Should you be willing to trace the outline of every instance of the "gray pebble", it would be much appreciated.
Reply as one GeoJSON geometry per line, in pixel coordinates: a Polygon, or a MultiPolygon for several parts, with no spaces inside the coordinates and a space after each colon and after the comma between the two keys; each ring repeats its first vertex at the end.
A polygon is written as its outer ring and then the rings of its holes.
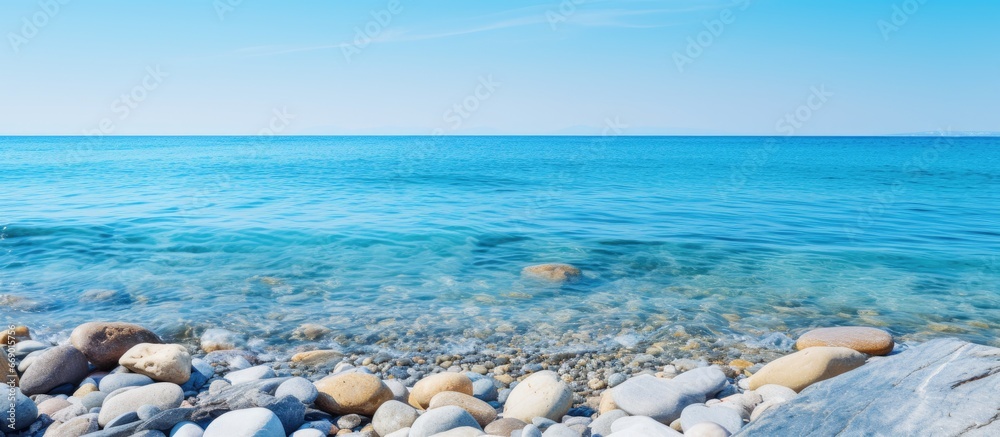
{"type": "Polygon", "coordinates": [[[294,377],[282,383],[278,387],[275,393],[276,397],[281,398],[287,396],[291,396],[297,399],[304,404],[312,404],[318,396],[318,391],[314,384],[305,378],[299,377],[294,377]]]}
{"type": "Polygon", "coordinates": [[[338,428],[343,429],[353,429],[357,427],[362,423],[362,419],[359,415],[355,414],[349,414],[340,417],[337,421],[338,428]]]}
{"type": "Polygon", "coordinates": [[[304,429],[308,428],[315,429],[321,431],[325,434],[329,432],[333,424],[330,420],[313,420],[303,424],[299,429],[304,429]]]}
{"type": "Polygon", "coordinates": [[[498,400],[498,391],[493,378],[489,377],[480,376],[480,378],[473,380],[473,396],[481,400],[488,402],[498,400]]]}
{"type": "Polygon", "coordinates": [[[99,386],[100,391],[104,393],[111,393],[119,389],[127,387],[136,387],[148,385],[154,382],[151,378],[145,375],[130,373],[117,373],[110,374],[101,379],[99,386]]]}
{"type": "Polygon", "coordinates": [[[208,362],[203,359],[199,358],[192,358],[192,369],[195,370],[204,375],[208,378],[214,377],[214,368],[208,362]]]}
{"type": "Polygon", "coordinates": [[[15,356],[19,359],[23,359],[33,352],[45,350],[49,347],[47,344],[34,340],[23,340],[15,344],[14,349],[15,356]]]}
{"type": "Polygon", "coordinates": [[[393,399],[382,404],[375,413],[372,418],[373,428],[381,435],[388,435],[401,429],[410,427],[419,416],[417,410],[408,404],[393,399]]]}
{"type": "Polygon", "coordinates": [[[49,391],[49,394],[62,395],[68,396],[75,392],[78,384],[72,383],[66,383],[55,387],[49,391]]]}
{"type": "Polygon", "coordinates": [[[404,403],[408,403],[409,391],[403,383],[398,380],[394,379],[389,379],[382,382],[388,387],[389,387],[393,394],[393,399],[404,403]]]}
{"type": "Polygon", "coordinates": [[[532,420],[532,424],[540,430],[544,431],[551,426],[556,424],[557,422],[547,418],[543,417],[537,417],[532,420]]]}
{"type": "Polygon", "coordinates": [[[627,378],[624,374],[620,373],[615,373],[608,377],[608,387],[614,387],[621,384],[627,380],[627,378]]]}
{"type": "Polygon", "coordinates": [[[14,430],[22,430],[27,428],[38,418],[38,411],[36,403],[22,393],[19,388],[14,391],[14,398],[12,403],[7,393],[2,394],[0,405],[4,413],[3,429],[10,430],[9,413],[12,406],[14,412],[13,416],[14,420],[13,424],[14,430]]]}
{"type": "Polygon", "coordinates": [[[293,397],[289,396],[280,399],[272,396],[263,395],[261,398],[264,402],[257,402],[257,406],[265,408],[271,411],[279,420],[286,434],[293,432],[303,424],[306,410],[305,405],[293,397]]]}
{"type": "Polygon", "coordinates": [[[481,429],[475,419],[466,411],[456,406],[445,406],[432,409],[427,411],[418,417],[412,425],[409,433],[411,437],[429,437],[442,432],[456,428],[467,426],[481,429]]]}
{"type": "Polygon", "coordinates": [[[140,430],[167,430],[172,428],[177,424],[181,422],[190,420],[195,408],[174,408],[163,411],[148,419],[137,429],[140,430]]]}
{"type": "Polygon", "coordinates": [[[229,382],[225,380],[219,379],[212,382],[209,387],[209,393],[214,395],[231,386],[229,382]]]}
{"type": "Polygon", "coordinates": [[[193,422],[185,421],[177,424],[172,428],[169,435],[172,437],[202,437],[204,430],[200,426],[193,422]]]}
{"type": "Polygon", "coordinates": [[[196,392],[199,389],[213,377],[215,373],[214,368],[206,361],[195,357],[192,361],[192,370],[190,378],[181,387],[185,392],[192,391],[196,392]]]}
{"type": "Polygon", "coordinates": [[[782,402],[794,399],[799,395],[796,392],[790,388],[774,384],[768,384],[757,388],[754,392],[760,396],[762,402],[782,402]]]}
{"type": "Polygon", "coordinates": [[[598,416],[590,425],[592,436],[599,437],[607,436],[612,433],[611,425],[614,421],[623,417],[627,417],[628,415],[625,411],[617,409],[616,410],[612,410],[598,416]]]}
{"type": "Polygon", "coordinates": [[[543,434],[543,437],[580,437],[580,433],[572,429],[565,425],[561,424],[555,424],[547,428],[543,434]]]}
{"type": "Polygon", "coordinates": [[[116,417],[111,420],[106,424],[105,429],[115,427],[121,426],[127,424],[133,423],[139,421],[139,418],[136,412],[126,412],[116,417]]]}
{"type": "Polygon", "coordinates": [[[269,410],[262,408],[248,408],[227,412],[214,420],[206,427],[204,437],[267,436],[281,436],[286,434],[279,419],[269,410]]]}
{"type": "Polygon", "coordinates": [[[83,353],[71,346],[66,345],[55,347],[47,350],[37,358],[35,363],[23,373],[20,379],[20,387],[23,392],[28,395],[50,393],[64,393],[67,391],[61,386],[68,385],[70,394],[74,391],[77,384],[85,378],[89,372],[89,365],[83,353]]]}
{"type": "Polygon", "coordinates": [[[160,408],[153,405],[141,405],[136,411],[139,420],[148,420],[162,411],[160,408]]]}
{"type": "Polygon", "coordinates": [[[61,422],[67,422],[79,416],[89,413],[89,409],[81,405],[71,405],[71,406],[64,408],[53,414],[51,416],[53,420],[61,422]]]}
{"type": "Polygon", "coordinates": [[[512,387],[507,389],[503,389],[498,391],[498,396],[497,401],[502,404],[505,404],[508,397],[512,391],[512,387]]]}
{"type": "Polygon", "coordinates": [[[584,405],[585,406],[580,406],[572,408],[567,412],[567,416],[586,417],[591,417],[598,412],[589,407],[584,405]]]}
{"type": "Polygon", "coordinates": [[[80,436],[94,432],[99,430],[98,420],[97,415],[93,414],[82,415],[60,425],[53,424],[45,434],[52,434],[62,436],[80,436]]]}
{"type": "Polygon", "coordinates": [[[234,385],[247,382],[272,378],[277,377],[274,371],[271,367],[264,365],[260,365],[241,370],[233,371],[227,374],[224,379],[234,385]]]}
{"type": "Polygon", "coordinates": [[[743,425],[743,420],[739,412],[732,408],[722,407],[708,407],[702,404],[695,404],[687,406],[683,411],[680,418],[682,427],[685,431],[690,429],[698,423],[711,422],[719,425],[726,429],[730,434],[734,434],[738,432],[743,425]]]}
{"type": "Polygon", "coordinates": [[[515,431],[511,433],[511,437],[542,437],[542,433],[535,425],[530,424],[519,430],[515,431]]]}
{"type": "Polygon", "coordinates": [[[593,421],[593,419],[589,417],[569,416],[564,416],[562,423],[567,426],[578,425],[589,426],[593,421]]]}

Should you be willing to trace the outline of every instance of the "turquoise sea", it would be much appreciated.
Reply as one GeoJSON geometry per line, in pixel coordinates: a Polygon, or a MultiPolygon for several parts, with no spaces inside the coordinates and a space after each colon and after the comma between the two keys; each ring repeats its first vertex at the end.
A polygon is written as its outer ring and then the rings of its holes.
{"type": "Polygon", "coordinates": [[[249,334],[260,344],[295,345],[291,332],[302,323],[318,323],[335,330],[334,347],[377,344],[396,349],[470,348],[513,339],[582,348],[679,338],[755,343],[781,333],[793,337],[810,327],[859,324],[884,327],[903,341],[950,335],[1000,347],[1000,138],[890,137],[436,137],[0,137],[0,321],[30,325],[35,332],[58,339],[79,323],[92,320],[130,320],[176,337],[195,336],[207,327],[224,327],[249,334]],[[581,280],[557,285],[520,277],[522,267],[543,262],[567,262],[583,269],[581,280]]]}

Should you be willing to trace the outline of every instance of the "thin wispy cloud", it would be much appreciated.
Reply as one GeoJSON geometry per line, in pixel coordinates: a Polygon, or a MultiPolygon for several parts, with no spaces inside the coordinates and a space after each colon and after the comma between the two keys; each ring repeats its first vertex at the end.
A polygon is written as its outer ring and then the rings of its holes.
{"type": "MultiPolygon", "coordinates": [[[[365,44],[401,43],[441,39],[522,27],[550,25],[548,14],[559,9],[558,2],[551,5],[538,5],[523,7],[472,18],[462,21],[488,21],[477,26],[459,27],[445,31],[425,32],[417,29],[388,28],[370,40],[365,44]]],[[[599,8],[600,4],[615,4],[620,6],[622,2],[595,2],[580,4],[563,25],[568,26],[637,29],[656,28],[676,25],[676,23],[662,23],[663,14],[680,14],[724,7],[734,2],[703,4],[673,8],[615,9],[599,8]],[[662,21],[653,24],[647,21],[662,21]]],[[[234,51],[233,54],[243,56],[267,56],[324,50],[338,50],[356,45],[352,40],[337,43],[307,46],[291,46],[269,45],[241,48],[234,51]]],[[[645,3],[643,0],[634,3],[645,3]]]]}

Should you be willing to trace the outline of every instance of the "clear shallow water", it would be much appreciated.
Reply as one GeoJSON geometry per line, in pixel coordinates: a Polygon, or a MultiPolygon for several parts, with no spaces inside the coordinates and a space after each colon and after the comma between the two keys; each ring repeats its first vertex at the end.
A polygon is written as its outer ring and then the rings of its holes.
{"type": "Polygon", "coordinates": [[[0,176],[0,311],[4,319],[58,336],[85,320],[107,319],[135,321],[175,336],[196,335],[209,326],[225,326],[277,344],[296,343],[289,335],[299,323],[320,323],[336,330],[336,344],[375,343],[406,349],[428,344],[462,347],[519,339],[586,346],[645,339],[719,337],[752,342],[774,331],[794,335],[809,327],[851,324],[880,325],[906,340],[950,335],[997,346],[1000,328],[1000,138],[855,138],[299,137],[268,139],[240,137],[0,138],[4,169],[0,176]],[[584,269],[583,280],[555,286],[521,278],[524,265],[564,261],[584,269]]]}

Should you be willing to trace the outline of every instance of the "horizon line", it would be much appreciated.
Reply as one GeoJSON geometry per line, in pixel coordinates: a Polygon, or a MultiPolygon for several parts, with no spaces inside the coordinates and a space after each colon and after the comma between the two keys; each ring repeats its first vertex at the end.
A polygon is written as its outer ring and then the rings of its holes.
{"type": "Polygon", "coordinates": [[[245,134],[145,134],[123,135],[102,135],[20,134],[0,134],[0,138],[87,138],[97,140],[108,138],[174,137],[179,138],[217,137],[260,138],[331,137],[374,138],[397,137],[449,137],[453,138],[472,137],[545,137],[570,138],[666,138],[1000,138],[1000,132],[982,135],[900,134],[864,134],[842,135],[770,135],[748,134],[674,134],[592,135],[540,134],[475,134],[453,135],[409,134],[295,134],[273,135],[245,134]]]}

